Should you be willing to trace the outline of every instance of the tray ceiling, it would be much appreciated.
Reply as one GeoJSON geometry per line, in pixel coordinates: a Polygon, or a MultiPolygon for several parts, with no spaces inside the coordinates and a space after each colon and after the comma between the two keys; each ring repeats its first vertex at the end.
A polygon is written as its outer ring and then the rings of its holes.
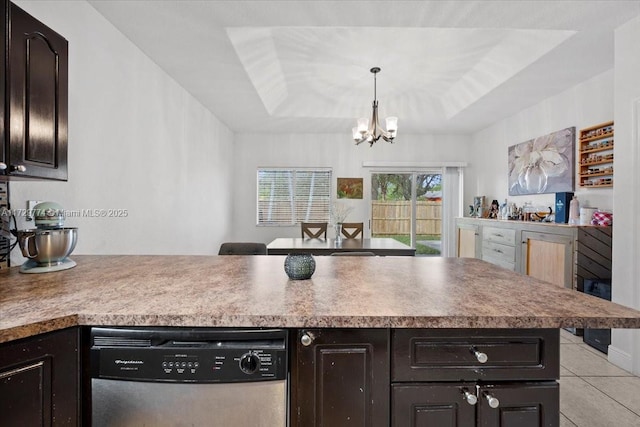
{"type": "Polygon", "coordinates": [[[613,67],[614,28],[640,14],[640,1],[229,1],[136,1],[92,0],[88,2],[172,77],[235,132],[311,133],[344,132],[348,136],[357,116],[370,117],[374,83],[369,68],[381,66],[377,87],[381,118],[391,114],[399,117],[399,133],[464,133],[476,131],[613,67]]]}

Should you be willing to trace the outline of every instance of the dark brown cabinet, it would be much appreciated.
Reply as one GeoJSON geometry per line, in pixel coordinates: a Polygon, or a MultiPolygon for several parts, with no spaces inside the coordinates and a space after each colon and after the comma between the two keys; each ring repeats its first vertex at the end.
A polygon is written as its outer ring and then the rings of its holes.
{"type": "Polygon", "coordinates": [[[559,425],[558,386],[556,382],[535,383],[493,384],[462,383],[397,384],[392,385],[392,427],[550,427],[559,425]]]}
{"type": "Polygon", "coordinates": [[[79,336],[78,328],[70,328],[0,345],[0,397],[0,415],[2,427],[47,426],[79,426],[79,363],[78,350],[79,336]]]}
{"type": "Polygon", "coordinates": [[[385,329],[306,329],[297,331],[292,368],[292,408],[291,425],[303,427],[322,426],[349,426],[388,427],[389,420],[389,331],[385,329]]]}
{"type": "Polygon", "coordinates": [[[513,330],[509,329],[395,329],[392,333],[392,368],[391,375],[392,389],[391,426],[434,426],[531,427],[550,427],[559,425],[559,396],[557,379],[559,375],[559,331],[546,329],[513,330]]]}
{"type": "Polygon", "coordinates": [[[429,384],[393,384],[392,389],[392,427],[455,427],[476,426],[475,403],[467,403],[465,393],[470,393],[475,398],[476,389],[474,384],[464,383],[433,383],[429,384]]]}
{"type": "Polygon", "coordinates": [[[33,178],[67,180],[67,154],[68,132],[67,127],[68,105],[68,42],[61,36],[9,1],[1,0],[4,17],[1,30],[3,50],[2,67],[5,81],[0,94],[2,98],[0,134],[2,138],[2,155],[0,166],[2,179],[33,178]]]}
{"type": "Polygon", "coordinates": [[[479,398],[477,405],[478,427],[552,427],[559,426],[559,387],[557,381],[545,382],[518,383],[508,384],[492,384],[479,386],[478,391],[479,398]],[[499,405],[495,408],[490,405],[490,399],[496,399],[494,404],[499,405]]]}

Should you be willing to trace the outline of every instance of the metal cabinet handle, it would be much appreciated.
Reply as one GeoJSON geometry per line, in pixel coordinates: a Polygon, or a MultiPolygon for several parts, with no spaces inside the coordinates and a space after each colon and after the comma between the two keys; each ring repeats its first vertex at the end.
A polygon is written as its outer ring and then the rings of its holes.
{"type": "Polygon", "coordinates": [[[487,362],[488,358],[487,354],[479,351],[474,347],[471,347],[470,352],[475,356],[479,363],[483,364],[487,362]]]}
{"type": "Polygon", "coordinates": [[[484,396],[487,401],[487,402],[491,408],[498,408],[500,403],[498,399],[490,394],[485,392],[484,395],[484,396]]]}
{"type": "Polygon", "coordinates": [[[493,250],[498,253],[503,253],[502,250],[496,249],[493,250]]]}
{"type": "Polygon", "coordinates": [[[470,393],[467,389],[463,389],[461,390],[464,400],[470,405],[476,405],[477,401],[477,397],[476,394],[470,393]]]}
{"type": "Polygon", "coordinates": [[[501,234],[494,234],[495,237],[505,237],[501,234]]]}
{"type": "Polygon", "coordinates": [[[301,337],[300,341],[302,345],[306,347],[307,346],[311,345],[314,339],[313,335],[307,332],[305,332],[301,337]]]}
{"type": "Polygon", "coordinates": [[[23,165],[12,165],[11,168],[12,171],[23,172],[27,171],[26,170],[26,167],[23,165]]]}

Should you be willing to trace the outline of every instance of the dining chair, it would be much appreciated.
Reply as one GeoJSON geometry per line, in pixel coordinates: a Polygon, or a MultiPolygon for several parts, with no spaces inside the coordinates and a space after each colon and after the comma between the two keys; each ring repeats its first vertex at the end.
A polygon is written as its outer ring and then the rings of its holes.
{"type": "Polygon", "coordinates": [[[267,249],[266,244],[262,243],[246,242],[225,242],[220,246],[218,255],[267,255],[267,249]]]}
{"type": "Polygon", "coordinates": [[[362,222],[358,223],[342,223],[342,233],[345,237],[349,239],[356,238],[363,238],[363,223],[362,222]]]}
{"type": "Polygon", "coordinates": [[[301,222],[301,228],[302,238],[318,238],[322,238],[326,239],[327,227],[327,222],[301,222]]]}

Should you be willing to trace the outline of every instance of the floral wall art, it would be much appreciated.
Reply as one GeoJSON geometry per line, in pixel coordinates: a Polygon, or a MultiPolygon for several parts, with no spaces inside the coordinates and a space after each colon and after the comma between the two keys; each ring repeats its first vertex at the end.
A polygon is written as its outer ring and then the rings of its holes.
{"type": "Polygon", "coordinates": [[[510,196],[574,191],[575,173],[575,127],[571,127],[512,146],[508,147],[509,191],[510,196]]]}

